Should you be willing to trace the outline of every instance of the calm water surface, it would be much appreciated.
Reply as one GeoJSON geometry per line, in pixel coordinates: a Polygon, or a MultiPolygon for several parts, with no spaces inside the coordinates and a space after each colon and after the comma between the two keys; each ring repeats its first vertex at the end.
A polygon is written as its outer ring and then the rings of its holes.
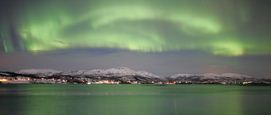
{"type": "Polygon", "coordinates": [[[244,87],[240,86],[207,85],[168,85],[164,86],[152,85],[0,85],[0,115],[271,115],[271,87],[255,86],[244,87]]]}

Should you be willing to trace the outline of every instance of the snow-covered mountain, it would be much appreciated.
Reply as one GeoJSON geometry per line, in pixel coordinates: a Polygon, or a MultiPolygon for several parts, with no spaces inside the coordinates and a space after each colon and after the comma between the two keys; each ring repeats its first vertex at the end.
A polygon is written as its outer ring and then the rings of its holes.
{"type": "MultiPolygon", "coordinates": [[[[110,77],[114,77],[133,76],[139,76],[149,78],[164,78],[149,72],[143,71],[139,71],[133,70],[129,68],[125,67],[118,67],[120,68],[101,69],[85,70],[81,70],[64,72],[56,70],[50,69],[26,69],[15,72],[18,74],[35,75],[43,77],[55,75],[60,75],[79,76],[95,76],[110,77]]],[[[209,73],[203,73],[201,74],[175,74],[167,78],[170,78],[168,79],[186,78],[193,77],[197,77],[201,79],[213,79],[228,78],[235,79],[252,78],[252,77],[247,75],[234,73],[225,73],[221,74],[209,73]]]]}
{"type": "Polygon", "coordinates": [[[20,74],[34,75],[43,76],[43,77],[50,76],[57,74],[63,73],[61,71],[50,69],[23,69],[25,70],[20,70],[15,73],[20,74]]]}
{"type": "Polygon", "coordinates": [[[79,70],[75,71],[63,72],[57,70],[47,69],[28,69],[17,71],[16,73],[20,74],[35,75],[42,76],[46,77],[45,76],[60,75],[78,76],[94,76],[111,77],[115,77],[132,76],[138,76],[150,78],[161,78],[161,77],[152,73],[151,73],[144,71],[136,71],[126,67],[121,67],[119,68],[102,69],[84,70],[79,70]]]}
{"type": "Polygon", "coordinates": [[[141,76],[151,78],[160,78],[159,76],[145,71],[136,71],[126,67],[122,67],[118,68],[102,69],[85,70],[81,70],[66,72],[62,73],[65,75],[70,75],[85,76],[89,75],[98,76],[110,77],[115,76],[141,76]]]}
{"type": "Polygon", "coordinates": [[[0,72],[0,77],[2,77],[12,79],[17,77],[21,79],[32,78],[29,82],[34,83],[60,83],[64,82],[69,83],[84,83],[108,81],[114,81],[125,84],[127,83],[154,84],[152,83],[163,84],[169,84],[173,83],[180,84],[249,84],[271,84],[271,79],[263,79],[257,78],[242,74],[233,73],[229,73],[217,74],[213,73],[191,74],[177,74],[167,77],[162,77],[145,71],[141,71],[133,70],[129,68],[125,67],[121,67],[119,68],[101,69],[85,70],[81,70],[65,72],[49,69],[28,69],[22,70],[15,72],[0,72]]]}
{"type": "Polygon", "coordinates": [[[224,78],[239,79],[249,79],[253,77],[247,75],[234,73],[225,73],[221,74],[209,73],[204,73],[202,74],[176,74],[169,77],[169,78],[173,79],[180,78],[184,78],[195,77],[199,77],[201,79],[217,79],[224,78]]]}
{"type": "MultiPolygon", "coordinates": [[[[138,71],[125,67],[121,67],[119,68],[102,69],[86,70],[81,70],[64,72],[48,69],[35,69],[21,70],[13,74],[13,76],[17,76],[32,77],[36,78],[43,77],[49,79],[64,79],[68,81],[69,82],[79,82],[88,81],[93,82],[91,81],[109,80],[120,81],[118,82],[125,83],[137,82],[144,83],[151,83],[166,80],[154,74],[144,71],[138,71]]],[[[39,81],[42,82],[44,81],[39,81]]]]}

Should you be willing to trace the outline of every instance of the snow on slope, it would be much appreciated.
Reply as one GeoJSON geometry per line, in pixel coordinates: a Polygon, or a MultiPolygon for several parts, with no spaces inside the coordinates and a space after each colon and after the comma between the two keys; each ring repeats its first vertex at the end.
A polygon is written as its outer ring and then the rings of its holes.
{"type": "Polygon", "coordinates": [[[171,78],[186,77],[190,77],[197,76],[201,78],[202,79],[218,79],[223,77],[232,78],[240,79],[245,78],[252,78],[252,77],[247,75],[234,73],[225,73],[221,74],[209,73],[204,73],[202,74],[176,74],[169,77],[171,78]]]}
{"type": "Polygon", "coordinates": [[[136,75],[145,77],[154,78],[160,78],[160,77],[154,74],[144,71],[136,71],[126,67],[122,67],[118,68],[102,69],[85,70],[81,70],[73,71],[65,73],[63,74],[68,75],[90,75],[103,76],[107,77],[120,76],[136,76],[136,75]]]}
{"type": "Polygon", "coordinates": [[[20,70],[15,73],[23,74],[36,75],[48,76],[52,76],[52,75],[61,73],[61,71],[54,70],[50,69],[23,69],[25,70],[20,70]]]}
{"type": "MultiPolygon", "coordinates": [[[[51,76],[57,74],[67,75],[76,76],[92,75],[97,76],[111,77],[118,76],[139,76],[151,78],[156,78],[165,79],[162,77],[158,77],[160,76],[144,71],[136,71],[126,67],[122,67],[118,68],[102,69],[84,70],[79,70],[75,71],[63,72],[55,70],[49,69],[29,69],[21,70],[15,73],[24,74],[34,75],[35,74],[41,76],[51,76]]],[[[209,73],[205,73],[201,74],[176,74],[169,77],[173,79],[181,77],[200,77],[200,79],[213,79],[226,78],[224,77],[231,78],[239,79],[246,78],[252,78],[252,77],[247,75],[234,73],[225,73],[221,74],[209,73]]]]}

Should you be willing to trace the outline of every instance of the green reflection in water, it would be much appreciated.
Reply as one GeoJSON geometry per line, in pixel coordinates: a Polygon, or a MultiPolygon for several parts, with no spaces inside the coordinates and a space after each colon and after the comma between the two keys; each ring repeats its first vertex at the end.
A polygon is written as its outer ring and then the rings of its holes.
{"type": "Polygon", "coordinates": [[[217,87],[210,87],[210,89],[212,89],[216,92],[214,96],[207,96],[209,97],[211,101],[209,102],[210,104],[210,108],[212,108],[211,114],[209,115],[245,115],[243,114],[242,105],[242,87],[238,86],[231,86],[230,91],[227,87],[229,86],[224,86],[219,88],[217,87]],[[225,91],[224,92],[220,92],[218,91],[222,89],[222,87],[225,91]],[[221,108],[223,108],[223,111],[221,111],[221,108]]]}
{"type": "Polygon", "coordinates": [[[157,98],[153,98],[157,94],[154,86],[130,86],[132,85],[123,86],[111,85],[113,86],[105,85],[86,86],[84,85],[74,85],[62,86],[64,85],[50,86],[39,85],[34,87],[29,87],[25,88],[29,91],[25,95],[30,95],[26,98],[25,115],[45,115],[52,114],[57,115],[62,114],[68,115],[66,114],[72,115],[76,114],[83,115],[89,114],[116,115],[118,114],[133,115],[140,113],[148,115],[149,114],[154,114],[159,115],[159,111],[156,110],[156,108],[162,105],[161,100],[157,102],[157,98]]]}
{"type": "Polygon", "coordinates": [[[4,92],[0,92],[0,113],[7,114],[20,113],[20,115],[181,115],[179,114],[188,115],[255,115],[252,113],[261,113],[268,114],[270,113],[268,107],[271,102],[271,98],[265,98],[271,96],[271,87],[247,87],[235,86],[213,85],[168,85],[164,86],[150,85],[19,85],[15,87],[5,86],[0,88],[4,92]],[[264,106],[265,107],[255,107],[254,103],[264,106]],[[19,107],[11,109],[15,105],[19,107]],[[11,112],[7,110],[13,110],[17,112],[11,112]],[[1,111],[1,109],[6,111],[1,111]]]}

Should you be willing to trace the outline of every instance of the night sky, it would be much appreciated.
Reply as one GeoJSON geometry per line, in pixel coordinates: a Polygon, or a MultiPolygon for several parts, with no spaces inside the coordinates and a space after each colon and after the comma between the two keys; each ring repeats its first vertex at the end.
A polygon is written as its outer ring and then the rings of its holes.
{"type": "Polygon", "coordinates": [[[66,71],[70,70],[107,68],[123,66],[138,70],[143,70],[155,73],[164,76],[171,75],[177,73],[241,73],[251,75],[257,77],[267,77],[271,78],[271,39],[270,35],[271,31],[271,4],[270,0],[0,0],[0,69],[6,71],[16,71],[20,69],[37,68],[48,68],[66,71]]]}

